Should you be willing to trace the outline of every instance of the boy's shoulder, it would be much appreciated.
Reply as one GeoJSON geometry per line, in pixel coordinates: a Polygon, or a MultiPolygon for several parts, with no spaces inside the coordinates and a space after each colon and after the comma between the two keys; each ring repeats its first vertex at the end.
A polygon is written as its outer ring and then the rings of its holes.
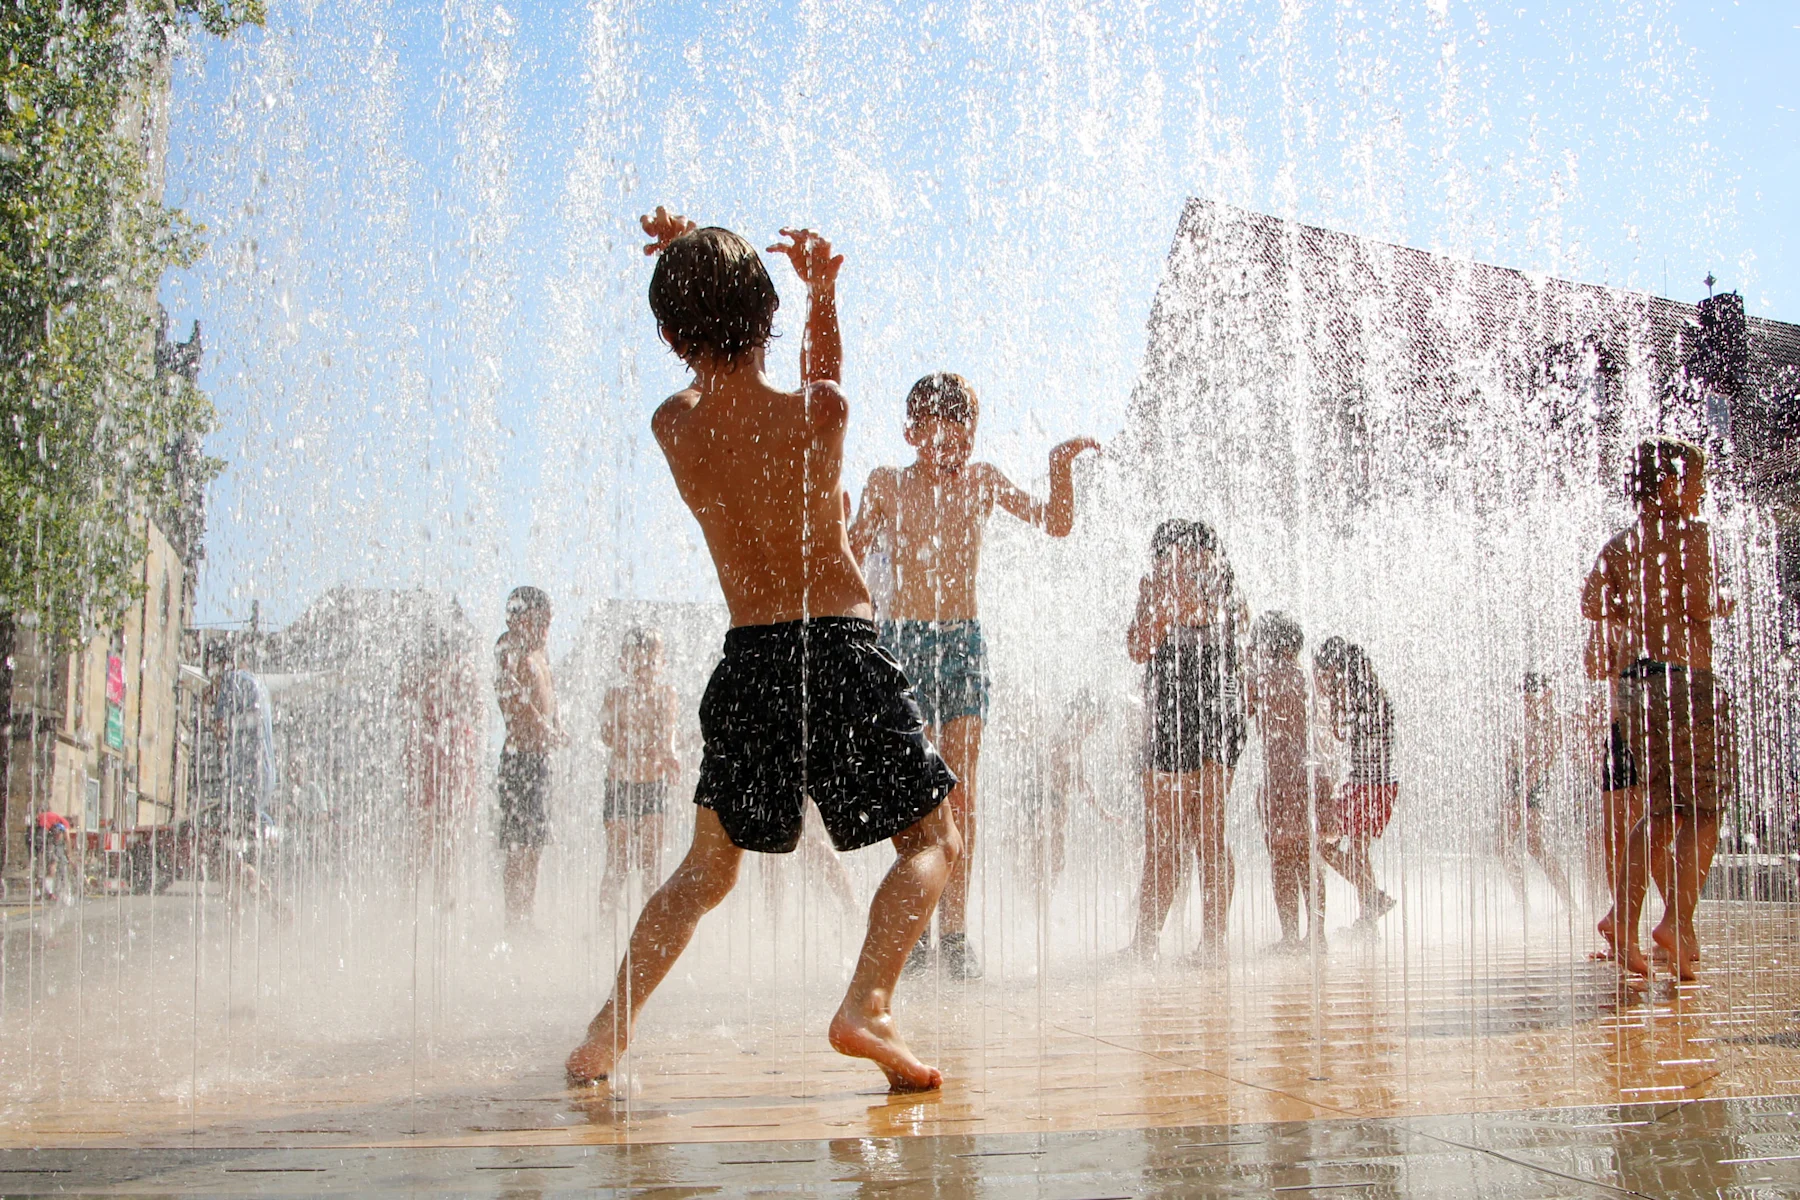
{"type": "Polygon", "coordinates": [[[653,433],[661,442],[677,430],[686,417],[694,411],[700,402],[701,394],[697,388],[688,387],[668,397],[655,410],[651,423],[653,433]]]}
{"type": "Polygon", "coordinates": [[[802,389],[796,394],[806,399],[809,414],[815,419],[821,418],[843,420],[847,418],[849,410],[848,396],[837,382],[829,380],[821,380],[803,385],[802,389]]]}

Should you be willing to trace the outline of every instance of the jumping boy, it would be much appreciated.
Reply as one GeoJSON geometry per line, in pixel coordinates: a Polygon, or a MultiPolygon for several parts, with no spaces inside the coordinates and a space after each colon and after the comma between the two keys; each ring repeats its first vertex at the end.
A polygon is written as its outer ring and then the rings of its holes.
{"type": "Polygon", "coordinates": [[[1633,974],[1649,974],[1636,931],[1652,874],[1667,908],[1653,935],[1679,980],[1692,981],[1699,948],[1692,918],[1717,842],[1719,802],[1734,773],[1727,695],[1712,675],[1713,619],[1730,616],[1736,603],[1719,585],[1708,527],[1698,517],[1705,490],[1704,454],[1696,445],[1655,437],[1638,445],[1630,481],[1639,518],[1606,544],[1586,582],[1582,598],[1583,616],[1602,626],[1608,643],[1623,646],[1616,661],[1625,662],[1614,684],[1616,728],[1629,756],[1633,784],[1643,789],[1647,815],[1631,828],[1614,864],[1615,909],[1599,926],[1619,962],[1633,974]]]}
{"type": "MultiPolygon", "coordinates": [[[[966,935],[969,874],[977,828],[975,792],[983,725],[988,706],[986,649],[977,611],[977,581],[985,523],[996,506],[1058,539],[1068,535],[1074,522],[1073,462],[1083,451],[1100,448],[1092,438],[1078,437],[1057,445],[1049,455],[1050,497],[1040,504],[987,462],[970,462],[979,414],[978,398],[966,380],[956,374],[934,373],[919,380],[907,395],[905,439],[918,452],[915,463],[903,469],[878,468],[870,474],[850,537],[859,563],[881,546],[891,555],[894,601],[882,624],[882,639],[915,684],[930,736],[960,782],[949,798],[965,851],[945,891],[940,914],[940,963],[953,978],[974,979],[982,974],[966,935]]],[[[930,945],[922,938],[908,967],[924,966],[930,945]]]]}
{"type": "Polygon", "coordinates": [[[658,877],[662,848],[662,828],[670,786],[678,780],[681,771],[674,744],[678,696],[664,676],[666,661],[662,635],[657,630],[637,628],[626,633],[618,659],[623,682],[607,690],[602,701],[600,738],[610,751],[603,797],[603,818],[607,842],[605,870],[600,889],[603,904],[611,905],[623,899],[632,872],[641,872],[648,880],[658,877]]]}
{"type": "Polygon", "coordinates": [[[642,1006],[672,967],[701,918],[732,891],[744,850],[783,854],[796,846],[809,796],[838,849],[847,851],[891,838],[898,855],[870,904],[868,930],[849,988],[828,1030],[838,1052],[874,1061],[897,1091],[936,1088],[942,1074],[919,1060],[900,1038],[890,1007],[899,976],[961,852],[961,840],[944,800],[957,780],[930,744],[906,675],[878,645],[868,590],[849,547],[841,472],[848,403],[837,383],[835,280],[840,263],[825,240],[805,230],[783,230],[792,243],[771,248],[787,255],[809,290],[809,314],[801,354],[804,383],[799,392],[779,391],[764,376],[764,353],[779,298],[755,250],[738,235],[719,228],[700,229],[660,208],[643,222],[658,258],[648,297],[662,337],[695,375],[691,384],[660,405],[651,424],[678,488],[705,536],[733,624],[699,709],[704,748],[693,842],[686,858],[640,913],[611,996],[565,1064],[571,1083],[603,1081],[625,1049],[642,1006]]]}
{"type": "Polygon", "coordinates": [[[537,587],[519,586],[509,594],[506,604],[507,629],[496,642],[496,695],[507,733],[498,768],[499,842],[504,856],[503,885],[506,922],[510,927],[528,919],[533,908],[541,851],[550,839],[550,756],[553,749],[567,741],[558,715],[547,650],[547,638],[553,613],[548,595],[537,587]]]}
{"type": "Polygon", "coordinates": [[[1257,619],[1250,632],[1251,649],[1246,684],[1246,708],[1255,722],[1263,745],[1264,771],[1259,803],[1271,865],[1273,887],[1282,936],[1276,951],[1288,954],[1305,948],[1304,938],[1323,939],[1323,877],[1315,862],[1313,818],[1308,806],[1308,691],[1305,673],[1299,662],[1305,639],[1298,623],[1282,612],[1267,612],[1257,619]],[[1302,935],[1299,914],[1303,896],[1308,916],[1306,932],[1302,935]]]}

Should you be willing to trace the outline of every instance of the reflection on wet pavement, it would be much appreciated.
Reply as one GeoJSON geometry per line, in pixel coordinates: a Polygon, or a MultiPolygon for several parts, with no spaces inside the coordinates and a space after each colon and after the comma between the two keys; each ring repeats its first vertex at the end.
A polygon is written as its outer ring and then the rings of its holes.
{"type": "Polygon", "coordinates": [[[998,1197],[1333,1196],[1510,1200],[1578,1196],[1664,1196],[1776,1197],[1800,1190],[1800,1138],[1793,1099],[1764,1098],[1387,1119],[1355,1119],[1024,1134],[579,1146],[335,1149],[0,1150],[0,1184],[10,1194],[172,1195],[382,1193],[531,1197],[573,1194],[683,1196],[746,1195],[998,1197]]]}
{"type": "Polygon", "coordinates": [[[0,1186],[6,1193],[444,1190],[515,1195],[652,1187],[656,1194],[770,1192],[903,1195],[916,1183],[938,1195],[1367,1195],[1371,1196],[1778,1195],[1797,1183],[1800,1137],[1783,1096],[1800,1091],[1800,979],[1792,965],[1793,906],[1709,904],[1702,934],[1710,950],[1698,986],[1621,991],[1615,971],[1555,943],[1462,953],[1454,944],[1340,937],[1318,961],[1248,957],[1211,972],[1175,964],[1124,971],[1068,967],[1049,980],[1005,976],[967,987],[928,977],[902,995],[902,1018],[916,1049],[946,1070],[946,1088],[928,1096],[889,1097],[872,1071],[828,1051],[818,1011],[833,1001],[828,962],[805,987],[742,997],[742,975],[678,977],[648,1014],[615,1088],[569,1093],[557,1063],[591,1002],[594,980],[571,982],[563,943],[513,949],[414,1005],[410,968],[376,969],[379,929],[355,991],[332,992],[335,962],[306,963],[302,937],[265,963],[224,936],[196,936],[181,916],[204,908],[176,897],[161,905],[87,911],[80,924],[8,941],[0,1186]]]}

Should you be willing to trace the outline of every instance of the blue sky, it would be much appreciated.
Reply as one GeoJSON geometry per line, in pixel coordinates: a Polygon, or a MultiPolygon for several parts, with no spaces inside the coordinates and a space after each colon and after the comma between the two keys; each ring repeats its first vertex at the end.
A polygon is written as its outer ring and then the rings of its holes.
{"type": "MultiPolygon", "coordinates": [[[[253,599],[277,622],[335,583],[450,589],[490,624],[511,583],[538,581],[576,612],[607,595],[716,596],[706,558],[646,434],[649,410],[683,380],[649,324],[635,214],[661,202],[768,243],[780,225],[805,222],[831,235],[848,258],[842,290],[853,423],[847,476],[854,491],[872,464],[902,459],[899,405],[912,378],[940,367],[969,375],[984,397],[983,452],[1024,482],[1041,476],[1048,446],[1071,433],[1115,434],[1137,373],[1145,320],[1183,199],[1198,195],[1362,234],[1558,275],[1696,299],[1709,270],[1758,314],[1799,321],[1800,4],[1627,3],[1576,6],[1358,3],[712,4],[276,3],[267,28],[221,44],[198,39],[176,70],[167,194],[207,225],[211,252],[164,287],[173,315],[206,324],[206,385],[222,413],[212,448],[231,464],[213,491],[200,620],[243,620],[253,599]]],[[[785,303],[771,371],[793,379],[801,298],[776,264],[785,303]]]]}

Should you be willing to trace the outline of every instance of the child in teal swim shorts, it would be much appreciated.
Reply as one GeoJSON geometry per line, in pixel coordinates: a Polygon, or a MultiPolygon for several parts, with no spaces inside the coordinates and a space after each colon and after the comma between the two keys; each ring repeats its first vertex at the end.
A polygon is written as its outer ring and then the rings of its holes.
{"type": "MultiPolygon", "coordinates": [[[[981,970],[966,938],[968,880],[976,829],[975,783],[989,688],[985,645],[976,608],[976,586],[984,525],[996,506],[1058,538],[1069,535],[1074,521],[1073,460],[1098,444],[1090,438],[1073,438],[1050,452],[1050,497],[1042,504],[1011,482],[992,464],[970,461],[979,412],[977,397],[965,378],[937,372],[917,381],[907,397],[906,441],[918,451],[915,463],[903,469],[879,467],[869,477],[850,536],[853,553],[863,562],[880,546],[891,557],[894,599],[883,620],[882,641],[915,686],[930,738],[960,781],[948,798],[965,848],[942,897],[939,914],[941,964],[954,978],[977,978],[981,970]]],[[[908,968],[923,967],[930,953],[928,934],[917,945],[908,968]]]]}

